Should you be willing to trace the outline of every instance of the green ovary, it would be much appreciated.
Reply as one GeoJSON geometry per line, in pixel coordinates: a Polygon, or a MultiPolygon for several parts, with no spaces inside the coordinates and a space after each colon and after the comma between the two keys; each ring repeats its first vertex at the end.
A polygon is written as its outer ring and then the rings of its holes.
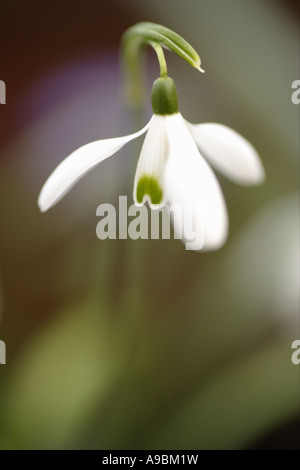
{"type": "Polygon", "coordinates": [[[152,204],[159,204],[162,200],[163,193],[161,188],[157,180],[154,176],[143,175],[139,180],[137,186],[137,193],[136,195],[138,203],[142,203],[145,195],[149,195],[152,204]]]}

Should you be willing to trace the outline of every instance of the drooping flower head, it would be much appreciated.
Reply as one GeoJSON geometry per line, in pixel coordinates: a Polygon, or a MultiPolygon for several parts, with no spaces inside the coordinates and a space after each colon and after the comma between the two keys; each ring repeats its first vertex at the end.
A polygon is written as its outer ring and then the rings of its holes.
{"type": "MultiPolygon", "coordinates": [[[[146,135],[137,166],[134,182],[133,198],[136,205],[142,205],[147,201],[152,209],[157,209],[168,203],[172,208],[175,233],[181,234],[184,242],[189,249],[200,250],[216,249],[222,246],[226,240],[228,229],[228,219],[226,207],[220,186],[208,162],[233,181],[246,185],[260,184],[264,178],[264,171],[257,152],[249,142],[233,130],[220,124],[212,123],[193,125],[184,120],[179,111],[177,93],[174,81],[167,74],[165,62],[161,47],[155,44],[161,66],[161,76],[153,84],[151,99],[153,114],[148,124],[138,132],[127,136],[97,141],[83,146],[71,154],[56,168],[43,187],[38,200],[41,211],[45,211],[58,202],[74,185],[82,176],[99,163],[115,153],[127,143],[145,133],[146,135]],[[202,234],[192,242],[184,238],[183,224],[187,223],[202,234]]],[[[200,60],[193,59],[195,68],[200,69],[200,60]]]]}

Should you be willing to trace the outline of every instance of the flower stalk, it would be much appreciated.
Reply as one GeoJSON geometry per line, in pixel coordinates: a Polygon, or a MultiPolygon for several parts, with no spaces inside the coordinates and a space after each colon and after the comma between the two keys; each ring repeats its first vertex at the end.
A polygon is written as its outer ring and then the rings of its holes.
{"type": "Polygon", "coordinates": [[[151,45],[154,49],[157,55],[158,60],[160,67],[160,77],[163,78],[167,78],[168,76],[167,70],[167,66],[163,50],[160,44],[156,43],[150,43],[151,45]]]}
{"type": "Polygon", "coordinates": [[[150,45],[155,51],[157,55],[160,68],[160,76],[163,78],[167,77],[167,66],[163,50],[163,47],[175,53],[184,60],[199,71],[205,72],[200,66],[201,62],[199,55],[191,45],[182,37],[173,31],[161,25],[149,22],[140,22],[126,30],[122,38],[122,56],[124,65],[125,91],[125,99],[129,106],[135,108],[140,108],[143,103],[144,92],[143,77],[141,62],[142,53],[145,46],[150,45]]]}

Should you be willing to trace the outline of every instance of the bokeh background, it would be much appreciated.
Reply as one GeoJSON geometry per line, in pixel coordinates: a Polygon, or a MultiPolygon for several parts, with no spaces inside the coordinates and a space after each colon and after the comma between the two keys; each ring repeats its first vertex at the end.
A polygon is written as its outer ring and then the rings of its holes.
{"type": "MultiPolygon", "coordinates": [[[[74,1],[0,0],[0,77],[7,85],[7,105],[0,105],[0,305],[0,338],[7,346],[7,365],[0,365],[0,449],[300,449],[300,367],[291,363],[291,342],[299,338],[299,108],[291,102],[291,83],[299,77],[299,2],[288,0],[146,0],[74,1]],[[240,187],[220,177],[230,216],[230,234],[227,244],[219,251],[205,254],[185,251],[179,240],[97,240],[96,235],[96,207],[103,202],[116,204],[121,193],[131,199],[135,167],[142,141],[134,142],[89,174],[50,213],[39,214],[36,202],[40,188],[54,167],[70,152],[86,142],[136,131],[136,120],[122,98],[122,77],[119,52],[120,37],[126,28],[139,21],[156,21],[178,32],[192,44],[200,55],[206,73],[202,76],[177,57],[167,52],[169,75],[176,80],[181,113],[191,122],[221,122],[235,129],[254,143],[261,156],[268,176],[264,186],[253,188],[240,187]]],[[[153,52],[147,52],[147,87],[141,128],[151,115],[149,104],[151,83],[159,73],[153,52]]]]}

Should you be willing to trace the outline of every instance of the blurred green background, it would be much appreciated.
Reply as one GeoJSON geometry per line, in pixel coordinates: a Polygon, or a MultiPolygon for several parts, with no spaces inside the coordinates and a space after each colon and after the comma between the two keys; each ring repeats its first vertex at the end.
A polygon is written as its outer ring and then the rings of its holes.
{"type": "MultiPolygon", "coordinates": [[[[291,104],[292,82],[299,78],[299,2],[272,0],[113,0],[102,2],[94,0],[50,2],[1,0],[1,57],[0,78],[7,86],[7,105],[0,105],[0,339],[6,342],[8,364],[0,366],[0,449],[300,449],[300,393],[299,366],[291,364],[291,343],[299,336],[299,106],[291,104]],[[170,76],[176,80],[181,113],[191,122],[220,122],[235,129],[251,141],[260,153],[268,179],[262,187],[243,188],[220,177],[230,216],[229,242],[219,251],[210,253],[187,252],[179,240],[97,240],[96,235],[96,207],[103,202],[115,204],[120,194],[128,195],[130,205],[135,167],[142,141],[134,142],[86,176],[59,205],[45,215],[38,212],[36,201],[40,188],[54,167],[70,152],[86,142],[136,131],[135,119],[124,105],[118,45],[124,29],[139,21],[155,21],[173,29],[189,41],[200,54],[205,75],[201,75],[171,53],[166,55],[170,76]]],[[[153,51],[147,53],[148,89],[142,126],[149,119],[151,82],[159,74],[153,51]]]]}

